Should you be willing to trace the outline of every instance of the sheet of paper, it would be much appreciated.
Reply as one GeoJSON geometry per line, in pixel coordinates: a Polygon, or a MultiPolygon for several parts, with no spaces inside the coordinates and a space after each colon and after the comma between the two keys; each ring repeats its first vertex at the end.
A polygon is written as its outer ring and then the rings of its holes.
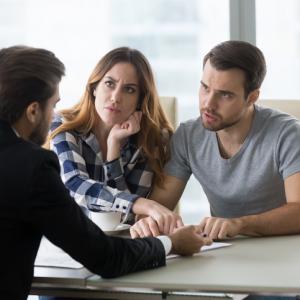
{"type": "MultiPolygon", "coordinates": [[[[80,263],[76,261],[61,249],[57,247],[50,242],[45,238],[43,238],[35,261],[35,266],[55,267],[68,268],[76,269],[84,267],[80,263]]],[[[199,253],[219,248],[230,246],[232,244],[221,242],[215,242],[209,246],[203,246],[199,252],[199,253]]],[[[168,255],[166,259],[171,259],[179,256],[177,255],[168,255]]]]}
{"type": "MultiPolygon", "coordinates": [[[[231,245],[230,243],[218,242],[213,242],[211,245],[207,246],[203,246],[199,252],[198,253],[198,254],[202,252],[211,250],[224,247],[227,247],[231,245]]],[[[180,256],[178,255],[169,255],[168,254],[167,259],[171,259],[180,256]]],[[[196,253],[195,255],[197,255],[196,253]]]]}
{"type": "Polygon", "coordinates": [[[57,247],[50,242],[45,238],[43,238],[35,261],[35,266],[57,267],[66,268],[78,269],[83,267],[80,263],[76,261],[61,249],[57,247]]]}

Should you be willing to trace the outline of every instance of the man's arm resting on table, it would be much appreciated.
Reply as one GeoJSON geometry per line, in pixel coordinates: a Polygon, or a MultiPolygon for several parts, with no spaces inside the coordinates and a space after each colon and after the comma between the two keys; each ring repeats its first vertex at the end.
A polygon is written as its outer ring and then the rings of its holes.
{"type": "Polygon", "coordinates": [[[286,178],[284,182],[287,203],[283,206],[258,215],[248,216],[242,217],[242,234],[257,235],[270,235],[291,234],[300,233],[300,173],[297,173],[286,178]]]}
{"type": "Polygon", "coordinates": [[[165,251],[161,242],[156,239],[152,238],[133,240],[106,236],[93,222],[88,219],[74,200],[70,197],[69,192],[64,185],[61,180],[59,172],[59,166],[56,155],[52,152],[40,151],[41,159],[36,153],[37,161],[41,163],[36,167],[36,175],[32,185],[32,191],[23,214],[24,224],[28,223],[37,231],[42,233],[53,243],[62,249],[90,270],[95,273],[107,278],[114,277],[141,270],[149,269],[165,265],[165,251]]]}
{"type": "Polygon", "coordinates": [[[186,185],[186,182],[176,177],[168,175],[166,175],[164,186],[164,187],[161,188],[157,186],[155,186],[150,196],[150,198],[163,205],[171,210],[173,210],[176,206],[183,192],[186,185]]]}
{"type": "Polygon", "coordinates": [[[232,237],[239,234],[254,236],[279,235],[300,233],[300,173],[292,175],[285,179],[284,183],[287,202],[285,205],[260,214],[245,216],[238,218],[229,219],[217,218],[205,218],[200,224],[202,230],[214,239],[220,239],[228,237],[232,237]]]}

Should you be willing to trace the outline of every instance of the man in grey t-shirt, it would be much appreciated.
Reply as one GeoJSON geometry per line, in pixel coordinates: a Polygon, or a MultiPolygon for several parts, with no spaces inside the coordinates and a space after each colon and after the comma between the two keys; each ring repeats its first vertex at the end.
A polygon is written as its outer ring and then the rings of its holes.
{"type": "MultiPolygon", "coordinates": [[[[171,158],[165,169],[167,175],[165,188],[155,188],[151,197],[172,210],[179,200],[191,173],[200,182],[209,200],[212,216],[200,221],[202,231],[214,239],[219,238],[232,237],[238,234],[253,235],[268,235],[300,233],[300,123],[287,114],[254,105],[259,96],[259,90],[265,76],[266,70],[264,56],[258,48],[248,43],[239,41],[227,41],[216,46],[205,56],[203,64],[203,74],[199,94],[200,118],[181,124],[172,138],[171,147],[171,158]]],[[[133,237],[139,236],[158,235],[157,224],[149,217],[141,220],[132,227],[131,232],[133,237]]]]}

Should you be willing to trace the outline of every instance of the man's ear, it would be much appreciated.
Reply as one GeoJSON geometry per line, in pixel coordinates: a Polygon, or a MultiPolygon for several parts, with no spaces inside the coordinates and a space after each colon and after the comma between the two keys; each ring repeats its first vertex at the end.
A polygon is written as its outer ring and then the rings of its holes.
{"type": "Polygon", "coordinates": [[[28,121],[32,124],[36,124],[40,119],[41,110],[40,105],[37,101],[33,102],[26,108],[25,114],[28,121]]]}
{"type": "Polygon", "coordinates": [[[256,90],[251,91],[248,96],[247,99],[248,106],[250,106],[254,104],[258,99],[260,94],[260,90],[258,89],[254,89],[256,90]]]}

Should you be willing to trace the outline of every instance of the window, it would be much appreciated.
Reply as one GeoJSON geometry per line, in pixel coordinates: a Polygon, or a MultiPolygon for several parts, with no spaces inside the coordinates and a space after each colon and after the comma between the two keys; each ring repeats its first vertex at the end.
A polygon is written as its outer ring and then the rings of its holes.
{"type": "MultiPolygon", "coordinates": [[[[122,7],[122,15],[112,14],[112,43],[113,47],[128,45],[141,50],[149,59],[155,73],[160,96],[177,96],[179,107],[179,122],[198,116],[198,91],[202,67],[202,59],[206,52],[217,43],[229,39],[229,1],[207,1],[191,0],[187,2],[179,0],[152,1],[142,0],[131,1],[128,7],[128,0],[112,0],[112,11],[118,11],[118,7],[122,7]]],[[[209,206],[203,191],[198,182],[192,176],[186,188],[181,201],[180,212],[187,223],[198,222],[202,215],[209,215],[209,206]]]]}
{"type": "MultiPolygon", "coordinates": [[[[222,41],[229,39],[229,1],[209,0],[191,0],[187,1],[177,0],[88,0],[47,0],[0,0],[1,10],[0,47],[22,44],[46,48],[54,52],[66,65],[67,75],[63,80],[61,86],[61,100],[57,108],[63,108],[71,106],[79,100],[91,71],[97,62],[105,53],[113,48],[126,45],[141,50],[149,60],[154,71],[160,96],[176,96],[179,103],[179,121],[186,120],[198,116],[198,91],[202,66],[202,58],[213,46],[222,41]]],[[[184,195],[181,205],[181,210],[187,223],[199,221],[201,212],[207,212],[208,205],[205,199],[200,200],[201,186],[192,178],[184,195]]]]}
{"type": "Polygon", "coordinates": [[[265,54],[267,65],[267,75],[262,87],[262,93],[261,98],[282,99],[300,99],[300,87],[299,83],[300,73],[300,2],[296,0],[281,0],[277,1],[275,6],[273,0],[256,0],[257,38],[257,45],[265,54]]]}

